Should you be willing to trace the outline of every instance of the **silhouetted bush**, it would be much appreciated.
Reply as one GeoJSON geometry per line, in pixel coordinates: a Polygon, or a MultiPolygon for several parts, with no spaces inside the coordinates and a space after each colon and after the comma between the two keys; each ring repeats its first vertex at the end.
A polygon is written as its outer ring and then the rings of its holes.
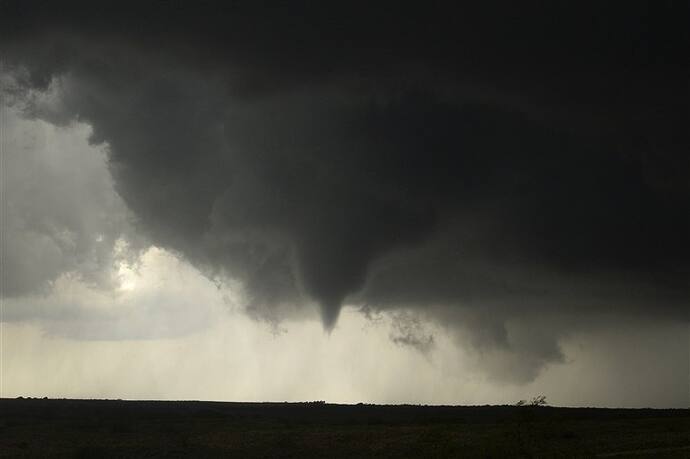
{"type": "Polygon", "coordinates": [[[545,406],[548,404],[546,400],[546,395],[539,395],[535,397],[528,401],[523,399],[519,401],[514,405],[520,407],[525,406],[536,407],[545,406]]]}

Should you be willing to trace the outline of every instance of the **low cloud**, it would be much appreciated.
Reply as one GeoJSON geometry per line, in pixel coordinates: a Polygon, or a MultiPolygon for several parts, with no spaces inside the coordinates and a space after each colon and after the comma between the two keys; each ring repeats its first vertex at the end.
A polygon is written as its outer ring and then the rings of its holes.
{"type": "MultiPolygon", "coordinates": [[[[393,20],[380,21],[388,12],[304,10],[304,15],[241,8],[210,15],[207,6],[165,12],[124,7],[76,23],[69,15],[49,8],[4,36],[3,96],[29,120],[11,120],[6,190],[10,200],[3,295],[18,296],[44,291],[64,273],[77,273],[87,283],[115,289],[116,241],[127,240],[131,258],[151,244],[183,258],[219,285],[240,284],[246,309],[252,316],[270,322],[311,317],[315,306],[326,330],[335,328],[343,304],[367,305],[369,311],[412,310],[467,337],[495,377],[527,382],[551,363],[563,362],[560,340],[600,317],[642,317],[686,323],[690,298],[690,194],[683,184],[688,174],[679,96],[687,82],[676,72],[677,51],[648,36],[654,64],[615,38],[635,30],[640,10],[602,11],[611,27],[582,37],[587,10],[555,11],[553,25],[527,22],[553,39],[518,31],[510,11],[471,10],[454,24],[433,7],[418,14],[400,9],[393,20]],[[24,157],[22,126],[54,132],[43,150],[34,145],[24,157]],[[47,125],[80,126],[92,146],[61,143],[61,131],[47,125]],[[75,166],[93,169],[83,182],[71,180],[75,166]],[[107,156],[107,168],[95,165],[92,148],[107,156]],[[512,30],[524,40],[496,38],[512,30]],[[155,13],[152,27],[134,27],[155,13]],[[563,317],[583,317],[569,326],[563,317]]],[[[430,353],[434,340],[411,323],[397,320],[391,340],[430,353]]]]}
{"type": "Polygon", "coordinates": [[[393,315],[390,335],[390,339],[397,345],[410,347],[428,356],[434,350],[435,344],[435,340],[434,335],[425,328],[423,322],[417,317],[408,313],[401,312],[393,315]]]}

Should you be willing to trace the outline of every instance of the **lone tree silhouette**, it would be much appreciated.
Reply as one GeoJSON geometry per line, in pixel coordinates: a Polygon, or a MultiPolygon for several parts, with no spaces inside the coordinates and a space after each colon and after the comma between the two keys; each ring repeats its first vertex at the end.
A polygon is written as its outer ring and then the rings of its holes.
{"type": "Polygon", "coordinates": [[[533,406],[531,407],[545,406],[547,405],[546,396],[544,395],[539,395],[534,397],[530,400],[529,401],[525,400],[519,400],[516,404],[516,406],[533,406]]]}

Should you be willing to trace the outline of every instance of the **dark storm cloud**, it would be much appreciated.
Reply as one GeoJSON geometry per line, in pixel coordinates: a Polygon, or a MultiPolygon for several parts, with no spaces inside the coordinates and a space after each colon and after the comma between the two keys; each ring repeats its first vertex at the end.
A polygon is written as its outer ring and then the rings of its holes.
{"type": "Polygon", "coordinates": [[[57,122],[79,119],[93,125],[93,143],[107,142],[116,188],[153,242],[182,254],[212,276],[240,278],[249,291],[255,311],[268,311],[309,298],[319,303],[325,327],[334,326],[342,303],[348,299],[379,308],[467,307],[496,313],[492,326],[478,320],[476,336],[495,347],[520,345],[538,363],[560,359],[556,333],[518,339],[501,333],[505,320],[546,310],[616,310],[669,315],[687,320],[690,267],[690,164],[687,153],[687,32],[683,13],[660,3],[532,8],[522,5],[479,5],[453,11],[438,7],[342,7],[288,4],[262,8],[236,3],[221,7],[212,2],[105,6],[3,3],[2,50],[28,114],[57,122]],[[55,91],[59,97],[51,105],[31,103],[31,89],[55,91]]]}

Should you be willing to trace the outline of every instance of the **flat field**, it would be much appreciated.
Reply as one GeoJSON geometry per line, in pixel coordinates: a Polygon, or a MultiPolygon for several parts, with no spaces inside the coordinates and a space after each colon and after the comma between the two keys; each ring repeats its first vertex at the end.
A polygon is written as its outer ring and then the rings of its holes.
{"type": "Polygon", "coordinates": [[[690,410],[614,409],[492,406],[339,405],[320,403],[238,403],[181,401],[62,400],[45,399],[0,399],[0,457],[81,457],[85,458],[138,457],[293,457],[353,458],[360,457],[477,457],[485,458],[526,457],[540,458],[553,457],[673,457],[690,458],[690,410]]]}

